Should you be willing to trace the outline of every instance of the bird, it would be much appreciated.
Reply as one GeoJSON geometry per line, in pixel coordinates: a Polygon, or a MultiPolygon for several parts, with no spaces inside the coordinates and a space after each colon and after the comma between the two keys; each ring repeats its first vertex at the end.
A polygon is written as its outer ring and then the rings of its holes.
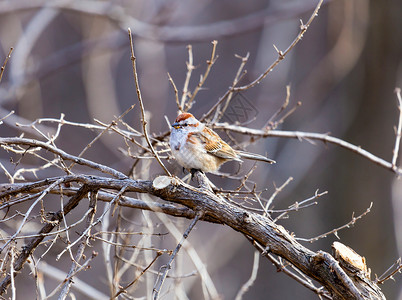
{"type": "Polygon", "coordinates": [[[242,158],[247,159],[266,162],[271,164],[276,162],[262,155],[236,150],[229,145],[215,132],[197,119],[190,113],[185,112],[178,115],[175,121],[172,125],[170,137],[170,146],[172,153],[178,164],[189,171],[200,170],[205,173],[212,173],[218,171],[221,165],[228,161],[242,161],[242,158]]]}

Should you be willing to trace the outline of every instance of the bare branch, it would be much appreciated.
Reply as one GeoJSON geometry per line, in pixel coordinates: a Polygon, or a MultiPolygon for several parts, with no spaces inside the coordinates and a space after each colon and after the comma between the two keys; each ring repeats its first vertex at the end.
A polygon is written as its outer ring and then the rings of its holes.
{"type": "Polygon", "coordinates": [[[401,89],[399,88],[395,88],[395,92],[397,96],[398,101],[399,119],[398,126],[396,132],[395,146],[394,147],[392,161],[392,166],[395,170],[398,169],[396,165],[397,159],[399,152],[402,130],[402,104],[401,89]]]}
{"type": "MultiPolygon", "coordinates": [[[[35,148],[39,147],[49,151],[61,157],[62,159],[72,161],[78,164],[83,165],[114,176],[114,177],[123,179],[128,177],[122,173],[104,165],[92,162],[92,161],[74,156],[67,153],[46,143],[37,140],[22,138],[4,138],[0,137],[0,144],[4,147],[11,145],[24,145],[35,148]]],[[[25,150],[29,152],[34,150],[25,150]]]]}
{"type": "Polygon", "coordinates": [[[280,261],[277,259],[265,249],[254,240],[246,235],[246,237],[252,244],[255,248],[260,251],[262,255],[269,259],[276,267],[278,271],[282,272],[301,284],[315,293],[320,296],[322,296],[327,299],[331,299],[333,298],[328,295],[328,293],[323,290],[323,287],[319,288],[315,287],[311,280],[307,280],[301,277],[290,270],[280,261]]]}
{"type": "Polygon", "coordinates": [[[230,125],[225,123],[215,123],[214,128],[227,130],[253,136],[264,137],[271,137],[294,138],[300,140],[316,140],[336,145],[356,153],[361,156],[378,165],[393,172],[399,176],[402,175],[402,169],[398,167],[394,167],[391,163],[386,161],[363,149],[359,146],[354,145],[341,139],[325,134],[307,132],[293,131],[287,131],[275,130],[267,131],[259,129],[252,129],[244,127],[234,125],[230,125]]]}
{"type": "Polygon", "coordinates": [[[144,268],[138,276],[132,281],[124,287],[123,287],[115,294],[113,298],[117,298],[120,294],[125,293],[126,293],[128,288],[136,283],[141,277],[144,273],[148,271],[148,270],[156,261],[163,253],[163,252],[158,251],[155,257],[146,268],[144,268]]]}
{"type": "Polygon", "coordinates": [[[153,155],[157,160],[160,165],[167,175],[171,176],[170,172],[169,172],[160,159],[158,155],[155,151],[152,144],[149,139],[146,127],[147,123],[145,119],[145,114],[143,102],[141,92],[139,87],[139,83],[138,76],[136,68],[136,58],[134,54],[134,49],[133,40],[130,27],[128,29],[129,38],[130,42],[131,56],[132,65],[134,78],[137,94],[138,99],[140,104],[141,113],[142,117],[143,133],[147,143],[153,155]]]}
{"type": "MultiPolygon", "coordinates": [[[[73,276],[78,273],[78,270],[82,270],[83,268],[79,266],[79,262],[83,256],[85,248],[88,242],[87,240],[83,240],[78,248],[69,272],[66,277],[64,281],[64,285],[60,294],[59,297],[61,300],[66,298],[69,292],[71,286],[73,282],[72,281],[73,276]]],[[[96,213],[97,203],[97,193],[90,193],[90,202],[89,207],[90,211],[87,217],[86,228],[90,228],[93,221],[96,213]]],[[[90,236],[90,231],[88,231],[87,235],[90,236]]]]}
{"type": "Polygon", "coordinates": [[[200,78],[199,82],[191,95],[190,99],[187,101],[184,107],[184,111],[187,111],[192,108],[193,102],[195,98],[195,97],[201,88],[204,84],[209,74],[212,67],[216,60],[217,60],[218,56],[216,56],[216,48],[218,43],[217,40],[213,40],[215,41],[212,41],[212,51],[210,60],[207,60],[207,67],[205,73],[200,78]]]}
{"type": "Polygon", "coordinates": [[[168,273],[172,266],[173,261],[180,250],[183,244],[194,227],[198,221],[203,215],[204,214],[200,211],[199,211],[187,229],[184,233],[182,239],[176,247],[171,256],[167,264],[160,268],[165,270],[164,271],[160,277],[161,278],[158,277],[153,290],[153,299],[156,300],[159,298],[159,294],[161,290],[163,284],[166,278],[168,273]]]}
{"type": "MultiPolygon", "coordinates": [[[[89,186],[83,185],[80,189],[77,194],[74,195],[64,207],[64,211],[59,211],[54,214],[49,222],[45,224],[39,232],[37,237],[32,238],[22,249],[15,262],[13,265],[14,271],[19,272],[20,271],[28,258],[44,238],[45,237],[41,235],[48,233],[53,230],[57,223],[62,220],[62,216],[68,214],[71,210],[77,206],[81,199],[85,197],[90,190],[89,186]]],[[[11,282],[11,276],[9,273],[3,280],[0,284],[0,295],[4,293],[10,284],[11,282]]],[[[15,272],[14,276],[17,274],[15,272]]]]}
{"type": "Polygon", "coordinates": [[[11,47],[8,54],[5,59],[1,68],[0,69],[0,82],[1,82],[3,75],[4,72],[9,59],[11,58],[11,55],[13,51],[13,48],[11,47]]]}
{"type": "Polygon", "coordinates": [[[375,282],[378,284],[382,284],[386,281],[393,278],[394,275],[399,272],[400,274],[402,271],[402,259],[400,258],[392,265],[378,278],[377,278],[375,282]]]}
{"type": "Polygon", "coordinates": [[[192,73],[192,72],[195,68],[193,64],[193,60],[192,45],[187,45],[188,55],[188,61],[186,62],[187,70],[186,74],[186,78],[183,85],[182,95],[181,100],[181,104],[180,106],[183,110],[184,108],[188,97],[191,96],[189,90],[189,85],[192,73]]]}
{"type": "Polygon", "coordinates": [[[175,100],[179,111],[183,111],[183,107],[181,105],[179,101],[178,92],[178,90],[170,74],[168,73],[167,72],[169,81],[170,82],[174,90],[175,96],[175,100]]]}
{"type": "Polygon", "coordinates": [[[297,36],[289,46],[284,52],[277,50],[278,56],[277,60],[270,66],[266,69],[266,71],[253,81],[250,83],[246,85],[239,87],[235,87],[234,86],[233,91],[237,92],[239,91],[243,91],[253,87],[258,84],[278,65],[295,46],[300,41],[310,25],[314,19],[318,14],[318,12],[324,0],[320,0],[311,16],[306,24],[302,23],[300,27],[300,31],[297,36]]]}
{"type": "Polygon", "coordinates": [[[296,238],[296,240],[302,241],[306,241],[312,243],[322,238],[324,238],[331,234],[333,234],[339,239],[338,234],[337,236],[338,231],[343,230],[341,229],[349,228],[355,224],[356,222],[357,221],[369,213],[371,210],[373,203],[371,202],[370,206],[367,208],[365,212],[356,217],[354,217],[354,213],[353,212],[352,219],[352,220],[346,224],[343,225],[337,228],[332,229],[332,230],[320,235],[313,238],[308,239],[302,238],[296,238]]]}
{"type": "Polygon", "coordinates": [[[252,272],[248,281],[245,283],[243,285],[237,294],[235,300],[241,300],[243,296],[249,289],[252,286],[256,279],[258,270],[259,262],[260,255],[258,251],[255,251],[254,254],[254,258],[253,263],[252,272]]]}
{"type": "Polygon", "coordinates": [[[278,58],[266,69],[267,70],[249,84],[239,87],[233,86],[212,106],[208,112],[203,115],[200,121],[203,121],[211,115],[213,111],[219,107],[223,102],[231,93],[236,92],[243,91],[253,87],[258,84],[278,65],[295,46],[302,38],[304,34],[314,19],[318,14],[318,12],[324,0],[320,0],[310,18],[306,24],[300,26],[300,31],[298,35],[284,52],[277,50],[278,54],[278,58]]]}

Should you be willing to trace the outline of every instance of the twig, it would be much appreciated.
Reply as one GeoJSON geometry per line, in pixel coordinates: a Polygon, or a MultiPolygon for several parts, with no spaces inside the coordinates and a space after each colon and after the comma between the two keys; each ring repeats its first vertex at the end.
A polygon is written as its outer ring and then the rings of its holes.
{"type": "Polygon", "coordinates": [[[155,258],[151,261],[147,267],[143,269],[139,275],[132,281],[124,287],[123,287],[111,298],[113,299],[117,298],[120,294],[125,293],[126,293],[128,288],[136,283],[141,277],[144,273],[148,271],[148,270],[154,263],[163,253],[158,251],[156,254],[155,258]]]}
{"type": "MultiPolygon", "coordinates": [[[[86,299],[99,300],[103,300],[110,298],[104,294],[98,289],[86,283],[78,278],[74,278],[74,284],[72,288],[80,293],[86,299]]],[[[53,279],[59,282],[64,280],[66,276],[65,272],[45,262],[40,262],[37,267],[39,273],[43,273],[45,275],[49,278],[53,279]]]]}
{"type": "Polygon", "coordinates": [[[200,80],[193,92],[190,98],[185,105],[184,110],[184,111],[188,111],[192,107],[195,97],[201,88],[204,84],[209,74],[212,67],[216,60],[217,60],[218,56],[215,55],[218,42],[219,41],[216,40],[212,41],[212,51],[210,60],[207,60],[207,67],[205,72],[203,76],[201,76],[200,80]]]}
{"type": "Polygon", "coordinates": [[[181,105],[179,101],[178,90],[169,72],[167,73],[169,81],[171,84],[174,90],[175,96],[175,100],[179,111],[181,112],[183,111],[183,107],[181,105]]]}
{"type": "Polygon", "coordinates": [[[11,249],[10,253],[11,257],[10,269],[11,281],[11,286],[12,300],[14,300],[16,299],[16,295],[15,280],[14,281],[15,273],[14,267],[15,257],[15,246],[12,246],[11,249]]]}
{"type": "Polygon", "coordinates": [[[401,139],[402,123],[402,104],[401,89],[399,88],[395,88],[395,92],[397,96],[398,102],[399,115],[399,119],[398,126],[396,132],[395,146],[394,147],[392,161],[392,167],[395,169],[397,169],[396,163],[399,152],[400,143],[401,139]]]}
{"type": "Polygon", "coordinates": [[[275,129],[273,124],[277,122],[274,122],[274,119],[280,115],[282,111],[284,111],[287,107],[289,103],[290,97],[290,85],[287,85],[286,88],[286,97],[284,102],[280,108],[274,113],[263,127],[264,128],[270,126],[270,129],[275,129]]]}
{"type": "Polygon", "coordinates": [[[186,77],[183,87],[182,95],[181,100],[181,104],[180,106],[183,110],[186,103],[187,97],[191,95],[190,94],[188,87],[189,87],[189,83],[191,78],[192,72],[195,68],[193,64],[193,60],[192,45],[187,45],[188,55],[188,60],[186,63],[187,68],[186,77]]]}
{"type": "Polygon", "coordinates": [[[278,57],[276,61],[270,66],[266,69],[266,71],[253,81],[247,85],[233,88],[233,91],[237,92],[240,91],[246,90],[253,87],[258,84],[275,68],[296,45],[302,38],[304,34],[314,19],[318,14],[318,12],[324,0],[320,0],[311,16],[306,24],[301,23],[300,30],[300,31],[297,36],[290,45],[284,52],[277,50],[275,46],[274,46],[277,51],[278,55],[278,57]]]}
{"type": "MultiPolygon", "coordinates": [[[[83,256],[85,248],[87,244],[87,240],[83,240],[78,248],[69,272],[66,277],[64,281],[65,283],[59,296],[59,299],[65,299],[69,292],[71,286],[73,282],[72,283],[73,274],[77,274],[79,263],[80,260],[83,256]]],[[[86,226],[87,228],[90,227],[94,219],[96,213],[97,203],[97,193],[90,193],[90,202],[89,207],[90,211],[87,217],[86,226]]],[[[88,238],[90,235],[90,231],[88,231],[88,238]]]]}
{"type": "Polygon", "coordinates": [[[129,184],[125,184],[116,195],[113,200],[109,202],[104,212],[96,221],[91,223],[75,241],[71,243],[65,248],[57,255],[56,260],[58,261],[63,254],[67,251],[68,251],[83,238],[87,236],[92,228],[102,221],[106,213],[110,208],[113,204],[117,203],[121,197],[125,192],[129,184]]]}
{"type": "Polygon", "coordinates": [[[15,238],[21,231],[24,225],[26,225],[26,222],[32,211],[37,204],[38,203],[42,200],[51,188],[53,188],[62,182],[62,180],[60,179],[51,184],[48,188],[44,190],[41,194],[30,207],[29,207],[24,215],[24,217],[15,233],[13,235],[0,249],[0,254],[8,245],[8,244],[12,242],[15,238]]]}
{"type": "MultiPolygon", "coordinates": [[[[134,108],[135,104],[133,104],[125,111],[118,117],[114,120],[101,131],[95,138],[91,140],[79,154],[77,157],[80,158],[100,137],[111,128],[115,126],[117,121],[119,121],[128,113],[134,108]]],[[[74,161],[68,168],[68,170],[71,170],[75,164],[74,161]]]]}
{"type": "Polygon", "coordinates": [[[134,49],[133,40],[130,27],[129,29],[128,27],[128,32],[129,36],[131,53],[131,59],[132,63],[133,73],[137,95],[140,106],[142,118],[143,132],[145,138],[148,145],[151,150],[152,153],[162,168],[166,173],[169,176],[171,176],[170,172],[169,172],[160,159],[158,155],[155,151],[149,138],[146,127],[147,123],[146,119],[145,118],[145,114],[143,102],[141,92],[139,87],[139,83],[138,76],[136,68],[136,58],[134,53],[134,49]]]}
{"type": "MultiPolygon", "coordinates": [[[[232,83],[232,87],[236,86],[241,79],[247,72],[247,70],[243,71],[243,69],[248,61],[250,53],[248,51],[245,57],[238,56],[240,55],[236,55],[234,56],[242,60],[236,74],[234,78],[232,83]]],[[[233,94],[233,90],[228,94],[226,102],[223,107],[224,108],[220,109],[220,105],[216,110],[215,115],[212,121],[212,123],[214,123],[221,119],[223,115],[227,109],[232,99],[233,94]]]]}
{"type": "Polygon", "coordinates": [[[264,208],[265,213],[263,214],[265,215],[272,203],[274,199],[283,189],[284,188],[293,180],[293,177],[289,177],[278,189],[275,185],[275,190],[274,192],[269,199],[266,204],[264,208]]]}
{"type": "Polygon", "coordinates": [[[136,245],[125,244],[114,242],[110,240],[106,240],[106,239],[94,235],[93,238],[93,239],[98,240],[111,245],[116,246],[123,248],[127,248],[136,249],[143,251],[149,250],[152,251],[158,252],[171,254],[172,252],[171,250],[163,249],[165,250],[160,249],[147,247],[143,247],[136,245]]]}
{"type": "Polygon", "coordinates": [[[1,82],[3,75],[4,72],[9,59],[11,58],[11,55],[13,51],[13,47],[11,47],[8,54],[5,59],[1,68],[0,69],[0,82],[1,82]]]}
{"type": "Polygon", "coordinates": [[[157,280],[154,287],[153,292],[153,299],[156,300],[158,299],[160,291],[168,273],[172,266],[172,263],[183,244],[187,238],[189,234],[203,214],[202,212],[198,212],[193,220],[183,235],[182,239],[176,247],[171,256],[167,264],[163,266],[164,270],[163,274],[157,280]]]}
{"type": "MultiPolygon", "coordinates": [[[[20,271],[28,258],[42,241],[44,238],[43,233],[49,233],[56,225],[56,223],[61,222],[62,216],[68,214],[71,210],[77,206],[81,199],[85,197],[90,190],[89,186],[83,185],[80,189],[69,201],[64,207],[64,212],[59,211],[55,213],[49,222],[45,224],[39,232],[37,237],[32,238],[25,246],[23,246],[21,251],[13,265],[14,271],[19,272],[20,271]]],[[[11,276],[9,273],[3,280],[0,284],[0,295],[4,293],[10,284],[11,282],[11,276]]]]}
{"type": "MultiPolygon", "coordinates": [[[[45,299],[46,300],[54,296],[61,287],[63,287],[63,285],[64,283],[69,281],[77,274],[88,267],[89,263],[99,254],[97,252],[93,251],[92,255],[78,268],[72,273],[64,279],[64,281],[59,284],[45,299]]],[[[58,300],[66,299],[64,298],[68,295],[66,295],[62,293],[58,298],[58,300]]]]}
{"type": "Polygon", "coordinates": [[[120,172],[114,169],[98,163],[95,163],[89,160],[75,156],[69,154],[61,150],[41,141],[31,139],[21,138],[0,138],[0,145],[4,146],[13,145],[26,145],[34,148],[39,147],[49,151],[59,156],[65,160],[69,160],[81,165],[84,165],[102,172],[112,175],[117,178],[124,179],[128,177],[120,172]]]}
{"type": "Polygon", "coordinates": [[[363,149],[359,146],[354,145],[341,139],[325,134],[307,132],[293,131],[287,131],[277,130],[267,131],[259,129],[252,129],[244,127],[222,123],[216,123],[213,127],[218,129],[222,129],[240,133],[249,135],[253,136],[266,137],[270,137],[293,138],[301,140],[318,140],[327,143],[333,144],[341,147],[356,153],[361,156],[378,165],[393,172],[399,176],[402,176],[402,169],[398,167],[394,167],[391,163],[363,149]]]}
{"type": "Polygon", "coordinates": [[[278,53],[278,57],[266,70],[266,71],[253,81],[245,86],[236,87],[234,86],[227,90],[225,94],[212,106],[208,112],[203,115],[200,121],[203,121],[210,116],[215,109],[220,106],[221,103],[228,97],[230,93],[246,90],[253,87],[258,84],[276,67],[295,46],[302,38],[304,34],[314,19],[318,14],[318,12],[324,0],[320,0],[310,18],[306,24],[301,24],[300,28],[300,32],[290,45],[284,52],[277,50],[275,46],[274,47],[278,53]]]}
{"type": "Polygon", "coordinates": [[[198,182],[199,188],[203,188],[207,190],[212,191],[211,183],[205,174],[201,171],[197,171],[193,172],[194,179],[195,177],[197,181],[198,182]]]}
{"type": "Polygon", "coordinates": [[[257,277],[257,275],[259,264],[260,254],[258,251],[254,251],[254,256],[252,272],[249,279],[243,285],[237,294],[235,300],[241,300],[243,296],[249,289],[254,283],[257,277]]]}
{"type": "Polygon", "coordinates": [[[5,116],[0,119],[0,125],[3,124],[3,120],[4,120],[15,113],[15,111],[13,110],[11,111],[5,116]]]}
{"type": "MultiPolygon", "coordinates": [[[[91,211],[87,211],[82,217],[82,218],[77,221],[76,222],[65,227],[65,228],[50,232],[46,234],[45,233],[39,234],[43,237],[47,237],[56,235],[56,236],[60,234],[61,233],[66,232],[70,230],[78,225],[84,221],[84,220],[90,212],[91,211]]],[[[16,237],[9,236],[0,238],[0,241],[5,241],[10,239],[17,240],[24,239],[28,239],[38,237],[38,234],[30,234],[32,235],[14,236],[16,237]]],[[[76,191],[78,192],[78,188],[76,191]]],[[[15,216],[16,215],[12,216],[15,217],[15,216]]]]}
{"type": "Polygon", "coordinates": [[[290,85],[286,85],[286,96],[285,100],[283,104],[268,121],[263,127],[266,131],[275,129],[279,126],[278,125],[282,124],[285,120],[287,118],[296,111],[296,109],[302,105],[301,101],[298,101],[295,106],[294,106],[288,111],[279,119],[275,121],[273,120],[277,117],[288,107],[290,98],[290,85]]]}
{"type": "Polygon", "coordinates": [[[324,238],[328,236],[329,234],[333,234],[339,239],[338,234],[337,236],[338,231],[353,226],[356,222],[357,221],[366,215],[370,212],[373,204],[373,202],[371,202],[370,206],[366,209],[367,210],[355,218],[353,213],[352,217],[352,220],[346,224],[337,228],[333,229],[332,230],[320,235],[313,238],[308,239],[302,238],[296,238],[296,240],[309,242],[312,243],[322,238],[324,238]]]}
{"type": "Polygon", "coordinates": [[[286,267],[271,254],[266,251],[262,246],[250,237],[246,236],[247,239],[256,249],[262,253],[260,254],[264,256],[267,258],[274,264],[278,271],[282,272],[288,276],[301,284],[315,293],[320,296],[322,296],[327,299],[332,299],[322,288],[318,288],[314,286],[314,285],[311,281],[307,281],[307,280],[294,273],[286,267]]]}
{"type": "Polygon", "coordinates": [[[397,272],[401,273],[402,269],[402,260],[400,257],[396,262],[389,267],[380,277],[375,280],[376,283],[378,284],[382,284],[386,281],[390,279],[393,279],[393,277],[397,272]],[[392,270],[391,272],[392,268],[396,268],[393,271],[392,270]],[[388,275],[386,274],[389,272],[390,272],[388,275]]]}
{"type": "Polygon", "coordinates": [[[300,202],[296,202],[290,206],[289,207],[289,208],[285,210],[275,210],[275,212],[281,212],[283,211],[283,213],[282,213],[274,219],[274,223],[275,222],[283,218],[291,211],[297,211],[303,208],[309,207],[310,206],[314,204],[316,204],[316,202],[309,204],[303,205],[306,203],[319,198],[320,197],[327,194],[329,192],[325,191],[320,193],[318,193],[318,188],[315,192],[314,196],[311,197],[304,200],[300,202]]]}
{"type": "MultiPolygon", "coordinates": [[[[30,128],[37,124],[48,123],[60,123],[60,122],[64,125],[68,125],[78,127],[87,128],[85,129],[104,130],[108,125],[109,124],[104,124],[100,122],[101,126],[87,123],[80,123],[69,121],[64,119],[64,115],[62,114],[63,118],[59,119],[51,118],[42,118],[35,120],[35,121],[28,124],[23,124],[17,123],[15,124],[19,127],[26,127],[30,128]]],[[[122,130],[116,132],[124,136],[140,136],[142,135],[131,128],[132,131],[128,131],[122,130]]],[[[96,118],[94,122],[97,122],[96,118]]]]}

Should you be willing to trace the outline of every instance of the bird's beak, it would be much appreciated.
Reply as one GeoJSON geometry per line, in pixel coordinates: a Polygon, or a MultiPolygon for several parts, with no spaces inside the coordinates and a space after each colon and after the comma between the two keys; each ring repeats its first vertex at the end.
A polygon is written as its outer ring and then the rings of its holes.
{"type": "Polygon", "coordinates": [[[172,127],[176,129],[179,129],[180,127],[179,123],[177,122],[176,122],[172,124],[172,127]]]}

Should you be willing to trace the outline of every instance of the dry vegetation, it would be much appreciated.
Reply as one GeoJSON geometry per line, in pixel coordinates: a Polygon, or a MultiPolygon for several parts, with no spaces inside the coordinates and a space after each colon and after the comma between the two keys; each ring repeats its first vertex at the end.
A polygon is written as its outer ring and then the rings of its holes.
{"type": "MultiPolygon", "coordinates": [[[[142,96],[136,63],[142,59],[134,53],[135,38],[129,30],[132,70],[136,96],[127,110],[109,122],[84,123],[68,121],[63,114],[58,118],[40,118],[29,124],[17,124],[23,132],[31,131],[32,139],[21,135],[0,138],[0,145],[13,164],[11,169],[0,162],[0,166],[9,181],[0,185],[0,209],[1,297],[17,299],[19,276],[31,282],[35,288],[29,291],[39,299],[65,299],[70,295],[79,294],[78,298],[117,299],[171,298],[186,299],[186,284],[191,280],[201,281],[200,298],[211,299],[227,298],[217,287],[208,270],[214,253],[208,253],[208,260],[198,254],[196,243],[188,240],[200,222],[224,225],[232,229],[255,249],[249,279],[237,287],[236,299],[242,299],[257,280],[259,268],[266,267],[259,262],[266,259],[282,272],[322,299],[386,299],[379,286],[402,270],[400,258],[379,278],[374,278],[363,257],[339,242],[332,243],[332,253],[308,247],[309,243],[328,237],[352,226],[371,211],[372,205],[343,225],[311,238],[297,237],[280,223],[290,215],[315,206],[326,193],[312,188],[311,196],[305,199],[292,199],[293,204],[282,209],[275,201],[292,181],[291,177],[273,190],[254,181],[253,176],[259,165],[233,173],[220,172],[219,179],[231,182],[231,188],[224,189],[200,172],[196,172],[193,179],[188,174],[183,177],[170,165],[174,163],[168,144],[169,130],[160,133],[151,131],[147,102],[142,96]],[[123,141],[125,146],[118,149],[131,163],[129,174],[100,162],[95,158],[85,158],[96,148],[103,135],[112,135],[123,141]],[[75,155],[64,151],[59,145],[65,127],[72,127],[77,136],[95,132],[95,137],[83,148],[76,148],[75,155]],[[141,119],[140,127],[134,128],[129,124],[128,117],[141,119]],[[95,275],[90,281],[86,275],[96,260],[95,275]],[[158,167],[160,175],[156,176],[150,173],[151,163],[158,167]],[[132,112],[137,107],[141,108],[139,116],[132,112]],[[96,286],[106,285],[107,293],[96,286]],[[24,166],[27,160],[33,167],[24,166]]],[[[387,161],[358,146],[327,134],[282,130],[278,129],[289,117],[299,113],[300,102],[291,102],[292,92],[290,86],[286,86],[286,96],[279,109],[264,120],[265,126],[255,128],[247,123],[233,123],[221,122],[234,100],[243,92],[255,88],[286,58],[313,24],[322,5],[320,0],[306,23],[301,23],[299,33],[285,50],[280,50],[275,46],[277,57],[259,76],[242,85],[249,56],[238,56],[239,64],[230,87],[199,119],[223,133],[234,147],[245,148],[265,138],[277,137],[329,144],[344,148],[364,158],[367,165],[374,164],[400,177],[402,171],[397,165],[402,127],[402,102],[400,89],[395,89],[400,115],[391,161],[387,161]]],[[[212,41],[210,55],[196,84],[191,88],[194,65],[193,48],[188,46],[187,71],[183,87],[169,75],[169,83],[176,97],[169,102],[178,106],[176,111],[190,111],[208,80],[213,80],[212,70],[217,59],[218,41],[212,41]]],[[[1,68],[0,81],[13,57],[11,49],[1,68]]],[[[15,113],[11,112],[0,119],[2,123],[15,113]]],[[[389,268],[384,261],[383,269],[389,268]]]]}

